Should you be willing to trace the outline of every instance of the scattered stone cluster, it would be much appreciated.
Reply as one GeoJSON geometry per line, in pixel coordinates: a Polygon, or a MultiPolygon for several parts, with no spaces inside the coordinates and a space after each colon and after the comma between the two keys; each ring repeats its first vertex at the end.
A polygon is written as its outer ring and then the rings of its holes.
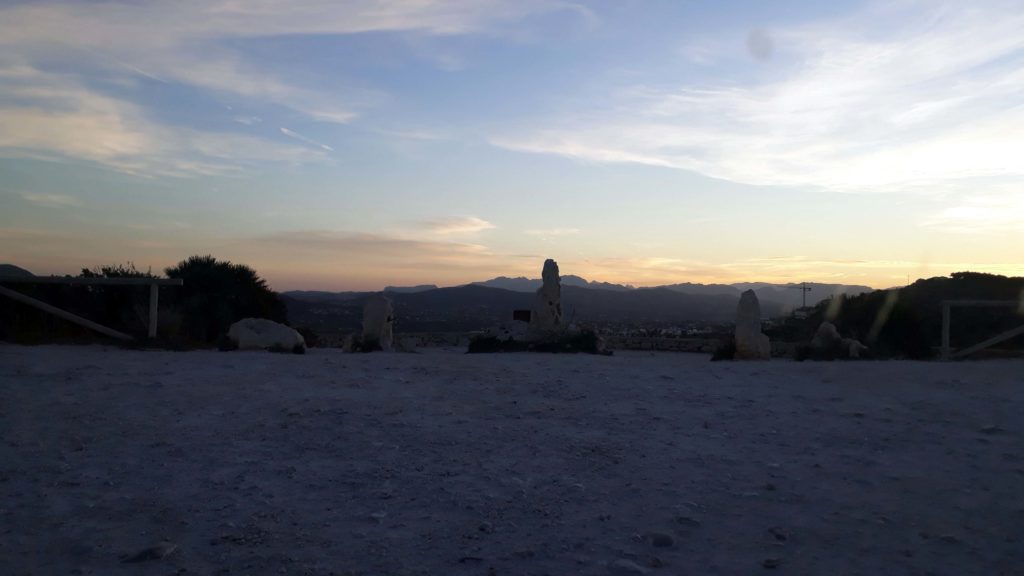
{"type": "MultiPolygon", "coordinates": [[[[493,327],[484,332],[484,338],[507,343],[521,343],[523,349],[550,350],[573,346],[567,344],[582,333],[577,327],[566,325],[563,319],[561,301],[561,279],[558,264],[552,259],[546,259],[542,271],[542,284],[535,294],[530,311],[516,311],[516,317],[529,322],[516,320],[493,327]]],[[[737,307],[733,347],[725,357],[740,360],[769,360],[773,354],[772,341],[762,332],[760,303],[754,290],[747,290],[741,294],[737,307]]],[[[265,319],[247,318],[232,325],[228,335],[231,347],[239,349],[266,349],[280,351],[303,352],[306,346],[303,336],[290,327],[265,319]]],[[[349,351],[395,350],[393,302],[383,293],[370,295],[364,303],[362,334],[349,336],[343,347],[349,351]]],[[[818,359],[858,359],[869,349],[857,340],[842,337],[833,323],[823,321],[809,345],[803,346],[803,357],[818,359]]],[[[666,344],[646,341],[620,343],[621,348],[702,352],[713,351],[708,341],[675,339],[666,344]]],[[[606,343],[598,337],[598,352],[605,352],[606,343]]]]}

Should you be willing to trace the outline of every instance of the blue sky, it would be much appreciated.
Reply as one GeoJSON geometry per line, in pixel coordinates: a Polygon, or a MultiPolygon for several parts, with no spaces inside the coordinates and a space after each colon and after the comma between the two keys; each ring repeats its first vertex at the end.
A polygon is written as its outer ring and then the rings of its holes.
{"type": "Polygon", "coordinates": [[[0,259],[47,274],[124,261],[158,270],[196,252],[249,263],[277,288],[370,289],[390,284],[455,284],[501,274],[537,276],[544,257],[557,258],[563,271],[595,279],[635,283],[822,280],[889,286],[911,279],[966,269],[1024,275],[1024,14],[1020,2],[727,2],[397,1],[307,2],[210,0],[171,2],[7,2],[0,5],[0,259]]]}

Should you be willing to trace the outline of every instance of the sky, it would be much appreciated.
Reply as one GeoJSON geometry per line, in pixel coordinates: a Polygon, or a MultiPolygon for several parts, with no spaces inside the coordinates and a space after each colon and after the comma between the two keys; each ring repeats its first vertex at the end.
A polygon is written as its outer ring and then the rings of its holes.
{"type": "Polygon", "coordinates": [[[229,0],[24,2],[0,0],[0,259],[40,274],[75,273],[82,268],[128,262],[158,271],[196,253],[251,265],[276,289],[361,290],[426,283],[453,285],[502,275],[539,277],[544,258],[556,258],[563,273],[642,286],[682,282],[819,281],[887,287],[963,269],[1024,276],[1024,5],[1019,1],[762,1],[363,0],[339,1],[229,0]]]}

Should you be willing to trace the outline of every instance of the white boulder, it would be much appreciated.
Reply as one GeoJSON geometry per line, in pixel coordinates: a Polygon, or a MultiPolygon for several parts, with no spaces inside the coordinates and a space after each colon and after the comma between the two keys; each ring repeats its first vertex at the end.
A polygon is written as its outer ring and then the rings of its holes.
{"type": "Polygon", "coordinates": [[[825,321],[820,324],[811,342],[811,347],[814,352],[822,357],[835,357],[856,359],[869,350],[867,347],[857,340],[849,338],[842,338],[837,328],[832,323],[825,321]]]}
{"type": "Polygon", "coordinates": [[[839,346],[842,339],[835,325],[830,322],[825,321],[820,324],[811,342],[811,347],[822,350],[835,348],[839,346]]]}
{"type": "Polygon", "coordinates": [[[300,348],[304,350],[306,345],[303,336],[292,328],[271,320],[259,318],[246,318],[231,325],[228,331],[228,338],[240,349],[270,349],[275,348],[293,351],[300,348]]]}
{"type": "Polygon", "coordinates": [[[769,338],[761,332],[761,316],[759,302],[754,290],[747,290],[741,294],[737,309],[737,315],[735,333],[735,359],[745,359],[766,360],[770,358],[771,350],[769,338]]]}
{"type": "Polygon", "coordinates": [[[869,351],[869,348],[856,339],[846,338],[842,340],[842,344],[847,353],[848,357],[851,359],[857,359],[861,357],[861,355],[869,351]]]}
{"type": "Polygon", "coordinates": [[[366,301],[363,310],[363,334],[362,339],[364,344],[370,341],[376,341],[380,346],[382,350],[389,351],[393,349],[393,332],[394,312],[391,300],[381,293],[370,296],[366,301]]]}

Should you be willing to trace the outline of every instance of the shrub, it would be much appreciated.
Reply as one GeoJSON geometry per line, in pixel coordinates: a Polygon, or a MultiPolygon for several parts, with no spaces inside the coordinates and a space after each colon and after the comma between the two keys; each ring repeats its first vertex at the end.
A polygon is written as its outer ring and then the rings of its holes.
{"type": "Polygon", "coordinates": [[[383,347],[378,339],[371,337],[364,338],[361,334],[357,334],[352,337],[351,351],[353,352],[366,353],[378,351],[383,351],[383,347]]]}
{"type": "Polygon", "coordinates": [[[286,354],[297,354],[301,355],[306,353],[305,347],[299,344],[297,344],[290,348],[283,346],[279,345],[275,345],[268,348],[267,351],[275,353],[286,354]]]}
{"type": "Polygon", "coordinates": [[[468,346],[467,353],[473,354],[478,353],[490,353],[507,352],[526,351],[529,347],[523,342],[519,342],[510,338],[505,340],[492,336],[478,336],[471,339],[468,346]]]}
{"type": "Polygon", "coordinates": [[[208,256],[193,256],[164,271],[168,277],[184,279],[184,285],[170,292],[169,299],[181,315],[181,330],[184,337],[201,342],[214,343],[227,331],[231,324],[246,317],[263,318],[287,324],[286,306],[277,294],[269,289],[265,281],[250,267],[225,261],[220,261],[208,256]]]}
{"type": "Polygon", "coordinates": [[[612,355],[610,351],[605,350],[599,336],[591,330],[584,330],[577,332],[567,333],[536,342],[527,342],[517,341],[510,338],[503,340],[493,336],[479,336],[470,340],[467,353],[488,353],[528,351],[533,352],[558,353],[584,353],[606,355],[612,355]]]}
{"type": "Polygon", "coordinates": [[[303,338],[307,347],[311,348],[320,346],[319,336],[318,333],[311,329],[306,327],[297,327],[295,329],[303,338]]]}
{"type": "Polygon", "coordinates": [[[734,338],[730,336],[730,337],[721,341],[715,349],[710,360],[712,361],[734,360],[736,351],[736,346],[734,338]]]}

